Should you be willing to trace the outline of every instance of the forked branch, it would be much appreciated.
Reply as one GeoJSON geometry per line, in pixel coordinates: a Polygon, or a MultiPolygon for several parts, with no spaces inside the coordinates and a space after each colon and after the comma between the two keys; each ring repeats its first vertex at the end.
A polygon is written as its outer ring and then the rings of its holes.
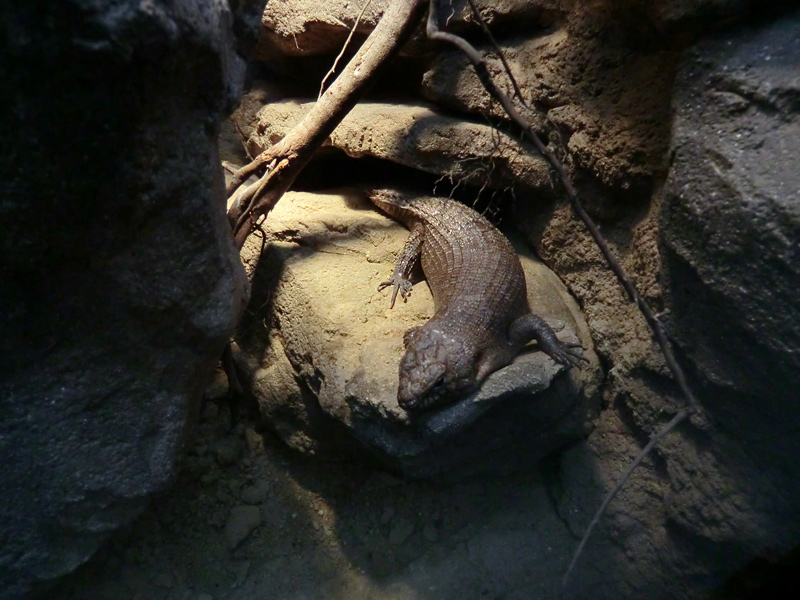
{"type": "Polygon", "coordinates": [[[279,142],[258,155],[254,160],[233,173],[227,192],[232,201],[228,213],[228,220],[232,227],[236,246],[241,249],[259,217],[269,212],[288,189],[319,148],[361,97],[369,85],[374,81],[380,67],[394,54],[407,38],[421,17],[426,0],[394,0],[388,6],[383,16],[367,39],[339,76],[325,91],[304,118],[279,142]],[[260,180],[240,190],[241,186],[249,177],[263,171],[260,180]]]}

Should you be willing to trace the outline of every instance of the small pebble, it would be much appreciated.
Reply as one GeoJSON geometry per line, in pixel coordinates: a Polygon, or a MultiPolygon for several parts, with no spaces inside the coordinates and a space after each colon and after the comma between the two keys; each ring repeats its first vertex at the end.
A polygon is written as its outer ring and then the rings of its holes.
{"type": "Polygon", "coordinates": [[[271,487],[270,483],[267,481],[259,481],[242,489],[240,497],[242,501],[248,504],[259,504],[263,502],[268,498],[271,487]]]}
{"type": "Polygon", "coordinates": [[[218,463],[223,466],[234,464],[240,456],[242,451],[242,441],[237,437],[231,436],[215,441],[212,447],[212,451],[218,463]]]}
{"type": "Polygon", "coordinates": [[[261,511],[257,506],[243,505],[232,507],[226,523],[224,531],[227,544],[229,549],[233,550],[251,534],[261,523],[261,511]]]}
{"type": "Polygon", "coordinates": [[[414,531],[414,526],[412,522],[402,518],[397,518],[391,525],[389,533],[389,544],[397,546],[403,544],[412,534],[414,531]]]}

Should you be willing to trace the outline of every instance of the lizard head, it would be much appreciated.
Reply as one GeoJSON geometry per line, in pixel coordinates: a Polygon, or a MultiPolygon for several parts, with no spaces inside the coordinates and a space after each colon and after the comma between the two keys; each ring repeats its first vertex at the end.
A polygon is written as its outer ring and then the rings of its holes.
{"type": "Polygon", "coordinates": [[[472,349],[465,343],[443,332],[435,325],[429,324],[409,330],[404,337],[406,352],[400,362],[399,373],[398,404],[407,411],[415,411],[428,408],[434,405],[455,400],[468,394],[478,388],[477,370],[472,349]]]}

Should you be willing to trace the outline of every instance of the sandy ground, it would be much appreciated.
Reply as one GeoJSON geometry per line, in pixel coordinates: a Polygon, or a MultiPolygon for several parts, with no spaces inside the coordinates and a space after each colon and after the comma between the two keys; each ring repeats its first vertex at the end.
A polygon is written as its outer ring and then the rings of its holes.
{"type": "Polygon", "coordinates": [[[412,600],[550,598],[552,590],[539,589],[543,571],[563,571],[576,540],[556,514],[540,470],[533,465],[530,470],[501,477],[445,482],[406,482],[378,468],[357,461],[302,457],[286,449],[271,432],[258,432],[255,418],[245,411],[233,428],[228,405],[207,402],[176,485],[124,531],[120,532],[93,560],[46,595],[57,600],[110,599],[221,600],[277,599],[412,600]]]}

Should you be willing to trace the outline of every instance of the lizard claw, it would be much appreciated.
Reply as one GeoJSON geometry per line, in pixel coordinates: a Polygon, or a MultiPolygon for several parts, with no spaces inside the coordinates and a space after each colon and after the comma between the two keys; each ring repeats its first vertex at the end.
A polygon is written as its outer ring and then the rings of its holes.
{"type": "Polygon", "coordinates": [[[385,289],[386,287],[393,286],[393,291],[391,301],[390,308],[394,307],[397,295],[399,290],[399,292],[405,303],[412,292],[412,284],[410,280],[399,275],[393,275],[391,279],[379,284],[378,291],[385,289]]]}
{"type": "Polygon", "coordinates": [[[580,343],[567,343],[557,340],[557,344],[544,350],[557,362],[565,365],[569,368],[575,367],[580,368],[582,362],[589,363],[589,359],[583,355],[584,349],[580,343]]]}

